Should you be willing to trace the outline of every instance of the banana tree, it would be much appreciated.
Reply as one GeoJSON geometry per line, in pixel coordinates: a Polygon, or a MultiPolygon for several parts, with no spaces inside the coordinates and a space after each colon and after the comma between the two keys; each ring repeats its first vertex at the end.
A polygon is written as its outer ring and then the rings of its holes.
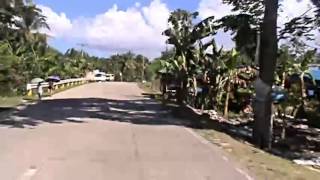
{"type": "Polygon", "coordinates": [[[239,55],[239,53],[235,50],[234,49],[229,52],[228,52],[224,55],[226,59],[225,64],[224,62],[225,75],[225,79],[226,83],[225,87],[226,89],[224,107],[224,117],[227,118],[228,118],[229,106],[230,95],[232,91],[231,90],[232,86],[236,83],[237,73],[237,62],[239,55]]]}
{"type": "Polygon", "coordinates": [[[192,43],[194,42],[190,42],[190,39],[193,28],[193,24],[192,22],[194,18],[199,14],[195,13],[190,13],[186,11],[179,9],[173,12],[172,12],[170,16],[168,21],[171,27],[165,31],[164,35],[168,36],[167,43],[175,46],[176,51],[175,58],[180,61],[180,65],[178,75],[178,79],[179,87],[176,94],[177,96],[177,103],[182,104],[186,94],[187,78],[188,70],[187,68],[189,63],[187,61],[191,60],[186,56],[192,54],[187,52],[194,48],[192,43]]]}
{"type": "Polygon", "coordinates": [[[212,25],[214,17],[208,18],[195,25],[193,24],[193,20],[197,17],[198,13],[190,13],[184,10],[179,9],[171,13],[168,23],[169,23],[169,28],[164,33],[168,38],[167,43],[173,45],[175,48],[175,57],[180,63],[181,67],[178,73],[178,78],[179,86],[177,96],[177,100],[179,104],[182,104],[187,94],[188,80],[194,77],[194,73],[198,62],[195,56],[195,52],[197,51],[195,46],[196,42],[209,35],[215,33],[214,29],[212,25]]]}
{"type": "Polygon", "coordinates": [[[279,55],[277,63],[277,67],[275,76],[276,82],[276,84],[280,85],[283,88],[285,88],[285,82],[288,77],[293,74],[295,70],[294,71],[295,56],[289,52],[289,47],[285,46],[282,46],[279,51],[279,55]]]}
{"type": "MultiPolygon", "coordinates": [[[[205,43],[199,42],[199,50],[197,55],[198,61],[198,67],[201,71],[200,75],[205,75],[204,80],[207,79],[210,81],[206,84],[208,84],[209,88],[208,96],[210,105],[209,104],[209,108],[215,109],[218,104],[217,102],[221,102],[222,96],[221,89],[223,89],[225,83],[223,76],[223,71],[222,66],[223,62],[222,60],[223,48],[222,46],[219,50],[218,48],[215,41],[214,37],[211,37],[211,39],[205,43]]],[[[203,110],[203,106],[208,106],[205,104],[205,99],[202,99],[201,106],[203,110]]],[[[194,86],[197,87],[197,85],[194,86]]]]}
{"type": "Polygon", "coordinates": [[[161,89],[163,97],[166,99],[165,97],[168,89],[168,86],[169,82],[175,81],[175,75],[178,75],[180,71],[181,65],[178,60],[170,58],[171,59],[161,60],[160,59],[160,64],[161,68],[159,69],[158,73],[161,74],[161,89]]]}
{"type": "MultiPolygon", "coordinates": [[[[305,103],[307,95],[306,93],[305,78],[308,74],[309,68],[309,64],[313,62],[314,62],[315,59],[316,49],[312,50],[310,50],[306,52],[298,58],[299,63],[297,63],[293,65],[294,71],[295,73],[299,74],[300,80],[300,110],[304,111],[304,107],[306,103],[306,101],[305,103]]],[[[311,78],[313,82],[312,83],[315,84],[315,82],[313,81],[313,77],[309,77],[311,78]]]]}

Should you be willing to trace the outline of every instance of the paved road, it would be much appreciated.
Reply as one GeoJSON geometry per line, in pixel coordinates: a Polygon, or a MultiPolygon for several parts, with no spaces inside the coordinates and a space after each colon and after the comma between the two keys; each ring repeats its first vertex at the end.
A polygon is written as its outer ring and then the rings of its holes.
{"type": "Polygon", "coordinates": [[[234,164],[228,161],[217,148],[208,144],[189,130],[185,128],[181,122],[173,118],[157,103],[141,96],[141,91],[135,84],[125,83],[99,83],[90,84],[75,88],[56,95],[38,104],[30,105],[16,113],[11,117],[0,124],[0,180],[116,180],[239,180],[249,179],[236,168],[234,164]]]}

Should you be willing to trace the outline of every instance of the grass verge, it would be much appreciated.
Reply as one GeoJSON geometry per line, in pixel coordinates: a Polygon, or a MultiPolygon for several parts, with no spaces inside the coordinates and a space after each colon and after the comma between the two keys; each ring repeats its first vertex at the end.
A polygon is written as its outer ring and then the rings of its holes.
{"type": "Polygon", "coordinates": [[[208,140],[212,143],[222,148],[233,159],[237,162],[240,162],[241,165],[245,167],[258,179],[264,180],[268,179],[273,180],[311,180],[320,179],[320,173],[315,170],[308,169],[308,168],[303,166],[297,165],[290,161],[276,156],[256,148],[249,144],[245,142],[239,141],[224,133],[213,130],[194,130],[203,137],[208,140]]]}
{"type": "Polygon", "coordinates": [[[149,93],[157,93],[157,91],[153,90],[152,87],[152,83],[150,82],[143,83],[139,82],[138,85],[138,87],[144,91],[144,92],[149,93]]]}

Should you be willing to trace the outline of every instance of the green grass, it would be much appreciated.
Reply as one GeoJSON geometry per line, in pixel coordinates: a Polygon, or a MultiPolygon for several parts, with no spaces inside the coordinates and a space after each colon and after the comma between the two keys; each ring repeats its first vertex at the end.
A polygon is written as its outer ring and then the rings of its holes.
{"type": "Polygon", "coordinates": [[[311,180],[320,179],[320,173],[314,170],[311,170],[303,166],[297,165],[290,161],[273,155],[256,148],[249,144],[235,139],[224,133],[219,132],[214,130],[194,130],[199,134],[214,144],[221,147],[227,155],[231,157],[234,161],[247,168],[248,172],[251,172],[253,177],[256,179],[267,180],[265,179],[276,180],[311,180]]]}
{"type": "Polygon", "coordinates": [[[160,93],[160,82],[155,80],[156,81],[141,83],[142,82],[138,83],[138,85],[139,87],[147,93],[160,93]]]}
{"type": "Polygon", "coordinates": [[[155,91],[152,90],[152,86],[151,82],[147,82],[145,83],[138,83],[139,88],[143,90],[144,92],[148,93],[152,93],[155,91]]]}
{"type": "Polygon", "coordinates": [[[0,97],[0,107],[4,108],[8,108],[15,107],[20,104],[22,103],[22,97],[18,96],[15,96],[11,97],[0,97]]]}
{"type": "Polygon", "coordinates": [[[152,87],[152,82],[147,82],[145,83],[138,83],[138,87],[144,91],[143,95],[147,96],[154,99],[161,101],[162,100],[162,96],[160,92],[158,90],[154,90],[152,87]]]}

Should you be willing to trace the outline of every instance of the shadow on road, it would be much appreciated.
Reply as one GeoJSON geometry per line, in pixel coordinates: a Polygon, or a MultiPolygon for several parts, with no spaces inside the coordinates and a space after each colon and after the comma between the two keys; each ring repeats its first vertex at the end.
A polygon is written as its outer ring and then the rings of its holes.
{"type": "MultiPolygon", "coordinates": [[[[29,105],[24,109],[13,113],[12,116],[8,117],[0,122],[0,127],[11,128],[34,128],[44,123],[54,124],[71,123],[85,123],[96,120],[116,121],[123,123],[130,123],[140,125],[171,125],[189,127],[196,129],[213,129],[228,134],[234,138],[241,141],[251,141],[251,133],[250,128],[245,127],[251,127],[250,122],[248,124],[232,125],[227,123],[210,120],[208,117],[195,114],[188,108],[173,108],[168,105],[164,106],[150,99],[126,100],[117,100],[97,98],[79,98],[77,99],[65,99],[43,100],[43,101],[33,105],[29,105]]],[[[319,144],[315,141],[319,138],[309,139],[304,138],[303,141],[299,140],[299,142],[291,142],[290,147],[281,147],[284,146],[278,143],[273,145],[282,152],[280,156],[291,159],[303,156],[305,150],[318,152],[319,144]],[[293,145],[297,147],[294,149],[290,148],[293,145]],[[286,154],[285,152],[290,152],[290,154],[286,154]]],[[[290,134],[290,137],[294,137],[295,140],[297,135],[290,134]]],[[[302,137],[311,137],[311,135],[305,135],[302,137]]]]}
{"type": "Polygon", "coordinates": [[[16,112],[10,117],[0,122],[0,127],[19,128],[34,127],[44,123],[60,124],[65,122],[78,123],[84,123],[95,119],[122,122],[135,124],[156,125],[187,125],[188,123],[180,121],[170,116],[169,110],[158,103],[149,99],[129,100],[118,100],[94,98],[80,98],[78,99],[61,99],[45,100],[33,105],[29,105],[24,109],[16,112]]]}
{"type": "Polygon", "coordinates": [[[3,112],[13,110],[15,108],[9,107],[0,107],[0,113],[3,112]]]}

